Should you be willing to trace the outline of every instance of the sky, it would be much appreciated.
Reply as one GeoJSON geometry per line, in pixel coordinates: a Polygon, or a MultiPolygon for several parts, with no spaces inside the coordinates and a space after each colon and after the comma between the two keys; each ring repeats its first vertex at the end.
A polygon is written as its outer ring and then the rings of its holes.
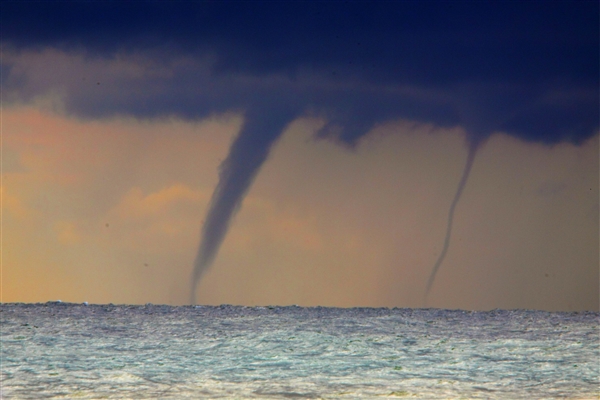
{"type": "Polygon", "coordinates": [[[156,2],[123,4],[118,2],[2,2],[2,61],[2,302],[87,301],[91,303],[128,303],[410,307],[485,309],[599,310],[599,278],[598,2],[406,2],[393,3],[333,2],[322,3],[156,2]]]}

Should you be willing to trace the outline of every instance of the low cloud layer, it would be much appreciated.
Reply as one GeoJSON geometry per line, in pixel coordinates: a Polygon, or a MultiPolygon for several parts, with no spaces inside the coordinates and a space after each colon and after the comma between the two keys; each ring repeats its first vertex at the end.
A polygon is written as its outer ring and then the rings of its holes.
{"type": "Polygon", "coordinates": [[[472,135],[487,135],[498,130],[529,141],[579,143],[594,134],[598,126],[598,4],[594,2],[554,2],[550,7],[536,3],[512,4],[459,2],[351,3],[347,4],[301,3],[283,4],[269,3],[130,3],[31,4],[14,2],[3,4],[2,35],[4,54],[20,54],[20,58],[4,57],[3,72],[5,98],[26,100],[50,90],[62,94],[67,112],[89,117],[104,117],[121,113],[148,118],[174,114],[186,118],[201,118],[209,114],[252,108],[274,114],[282,102],[294,108],[296,115],[311,111],[326,117],[330,124],[341,127],[322,132],[336,132],[343,141],[354,142],[379,122],[403,118],[445,126],[461,125],[472,135]],[[44,48],[79,57],[65,58],[34,59],[44,48]]]}

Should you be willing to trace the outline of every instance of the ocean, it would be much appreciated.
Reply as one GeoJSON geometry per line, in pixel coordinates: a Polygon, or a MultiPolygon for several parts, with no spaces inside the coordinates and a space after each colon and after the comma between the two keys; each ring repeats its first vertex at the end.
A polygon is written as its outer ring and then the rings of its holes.
{"type": "Polygon", "coordinates": [[[523,310],[496,310],[484,312],[439,309],[286,307],[123,305],[95,305],[49,302],[37,304],[5,303],[0,305],[1,337],[1,398],[6,399],[183,399],[187,398],[342,399],[360,398],[491,399],[595,399],[600,398],[600,314],[596,312],[550,312],[523,310]]]}

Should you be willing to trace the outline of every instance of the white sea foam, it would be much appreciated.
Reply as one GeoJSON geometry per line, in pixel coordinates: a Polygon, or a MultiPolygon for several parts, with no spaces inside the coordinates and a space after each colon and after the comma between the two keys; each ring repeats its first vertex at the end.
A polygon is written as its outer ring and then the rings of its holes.
{"type": "Polygon", "coordinates": [[[0,306],[2,322],[2,395],[6,398],[286,398],[391,398],[395,397],[517,399],[546,398],[597,398],[599,394],[599,313],[551,313],[536,311],[507,311],[473,312],[441,310],[304,308],[300,307],[198,307],[82,305],[55,302],[43,304],[4,304],[0,306]]]}

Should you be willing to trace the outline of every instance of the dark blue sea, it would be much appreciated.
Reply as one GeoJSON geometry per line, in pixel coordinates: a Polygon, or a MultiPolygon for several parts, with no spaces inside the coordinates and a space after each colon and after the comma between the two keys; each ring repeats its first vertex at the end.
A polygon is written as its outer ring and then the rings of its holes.
{"type": "Polygon", "coordinates": [[[337,308],[205,306],[119,305],[92,305],[52,302],[41,304],[0,304],[1,334],[1,393],[3,399],[174,399],[195,398],[336,399],[340,398],[511,399],[598,399],[600,395],[600,314],[595,312],[567,313],[519,310],[479,312],[433,309],[337,308]]]}

